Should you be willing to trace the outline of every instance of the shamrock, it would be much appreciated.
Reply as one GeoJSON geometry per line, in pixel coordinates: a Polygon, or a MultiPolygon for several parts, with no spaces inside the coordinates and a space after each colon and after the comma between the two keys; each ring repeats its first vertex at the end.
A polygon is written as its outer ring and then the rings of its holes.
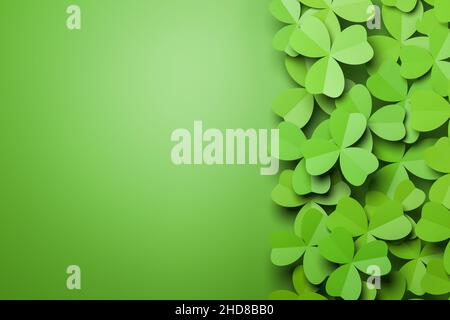
{"type": "Polygon", "coordinates": [[[404,211],[411,211],[416,209],[420,207],[424,203],[426,196],[424,192],[421,189],[417,188],[411,180],[404,180],[403,182],[399,183],[395,192],[394,196],[394,200],[402,204],[404,211]]]}
{"type": "Polygon", "coordinates": [[[295,292],[287,290],[279,290],[272,293],[269,298],[271,300],[326,300],[326,298],[321,295],[317,293],[318,289],[317,287],[309,283],[305,276],[304,270],[303,266],[299,265],[295,269],[292,276],[292,280],[295,292]]]}
{"type": "Polygon", "coordinates": [[[424,205],[422,211],[422,215],[416,226],[416,233],[419,238],[425,241],[432,242],[438,242],[446,240],[450,238],[450,211],[446,208],[438,203],[433,202],[429,202],[424,205]]]}
{"type": "Polygon", "coordinates": [[[330,214],[327,224],[329,230],[344,229],[353,237],[358,237],[363,236],[360,241],[370,242],[376,239],[391,240],[398,240],[404,238],[411,232],[412,228],[411,223],[403,213],[401,204],[393,200],[388,200],[376,207],[373,213],[370,217],[370,223],[368,220],[368,215],[358,201],[347,196],[339,201],[335,211],[330,214]]]}
{"type": "Polygon", "coordinates": [[[380,108],[372,115],[372,99],[370,94],[366,87],[360,84],[354,86],[349,92],[342,97],[336,100],[336,108],[342,108],[350,112],[360,113],[364,115],[368,124],[368,128],[380,138],[391,141],[395,141],[403,139],[406,133],[405,127],[403,123],[406,115],[405,109],[399,105],[391,105],[380,108]]]}
{"type": "Polygon", "coordinates": [[[310,193],[323,194],[327,193],[330,189],[331,185],[331,179],[329,175],[315,176],[309,174],[306,169],[306,162],[303,158],[297,166],[294,171],[292,178],[292,185],[295,192],[300,195],[306,195],[310,193]]]}
{"type": "Polygon", "coordinates": [[[378,161],[375,156],[364,148],[352,147],[363,135],[366,129],[367,121],[363,114],[359,113],[351,113],[341,108],[334,110],[331,115],[329,125],[329,130],[332,140],[313,137],[303,143],[303,153],[306,160],[306,169],[309,174],[314,175],[320,175],[329,171],[340,158],[340,166],[343,175],[352,185],[359,186],[364,183],[368,175],[375,171],[378,167],[378,161]]]}
{"type": "Polygon", "coordinates": [[[423,38],[414,38],[419,41],[410,45],[406,45],[401,48],[400,57],[402,62],[401,67],[401,75],[407,79],[415,79],[422,76],[431,70],[431,80],[433,85],[433,89],[442,96],[448,96],[447,84],[450,78],[450,62],[446,61],[450,56],[450,33],[447,27],[439,25],[430,30],[429,40],[426,38],[422,41],[423,38]],[[421,42],[425,42],[422,46],[421,42]]]}
{"type": "Polygon", "coordinates": [[[366,65],[367,70],[370,75],[373,75],[379,68],[382,64],[386,62],[390,62],[391,64],[396,63],[400,55],[400,50],[401,46],[399,42],[389,36],[381,35],[368,36],[368,41],[374,51],[374,57],[366,65]]]}
{"type": "Polygon", "coordinates": [[[329,295],[336,297],[340,297],[346,300],[356,300],[360,296],[362,284],[360,275],[358,271],[371,275],[371,267],[378,267],[380,275],[384,275],[390,272],[391,268],[391,264],[387,256],[388,247],[385,242],[378,240],[364,244],[354,255],[355,247],[351,234],[343,228],[338,228],[332,231],[330,235],[322,239],[319,243],[319,249],[320,253],[323,257],[331,262],[341,265],[331,273],[326,284],[326,290],[329,295]]]}
{"type": "Polygon", "coordinates": [[[426,272],[426,266],[431,259],[442,257],[442,253],[439,247],[433,244],[425,244],[419,239],[415,239],[396,244],[391,244],[389,247],[389,251],[395,256],[401,259],[410,261],[404,264],[400,269],[400,271],[406,279],[408,290],[412,292],[416,295],[423,295],[425,292],[422,286],[422,281],[426,272]]]}
{"type": "Polygon", "coordinates": [[[289,122],[283,122],[278,125],[279,135],[279,159],[287,161],[295,160],[299,159],[303,157],[302,146],[306,140],[306,137],[302,131],[295,125],[289,122]]]}
{"type": "Polygon", "coordinates": [[[368,9],[372,6],[372,2],[369,0],[299,0],[304,4],[310,7],[319,9],[323,9],[326,13],[331,14],[335,14],[346,20],[354,22],[365,22],[369,20],[370,16],[368,9]]]}
{"type": "Polygon", "coordinates": [[[295,51],[304,56],[311,58],[320,58],[311,67],[305,78],[305,88],[312,94],[323,94],[329,97],[335,98],[341,95],[344,90],[345,80],[343,72],[338,62],[353,65],[359,65],[368,62],[373,56],[373,50],[367,41],[367,35],[366,31],[362,26],[356,25],[347,28],[338,34],[332,44],[329,32],[326,25],[318,18],[311,15],[304,18],[300,28],[296,29],[292,35],[290,45],[295,51]]]}
{"type": "Polygon", "coordinates": [[[293,208],[301,206],[311,201],[323,205],[334,205],[343,197],[350,195],[350,189],[346,183],[341,180],[340,176],[336,174],[331,177],[331,186],[329,190],[326,194],[318,194],[303,196],[299,195],[294,191],[293,184],[293,178],[294,170],[284,170],[280,175],[278,183],[272,191],[271,197],[274,202],[283,207],[293,208]]]}
{"type": "Polygon", "coordinates": [[[303,262],[305,274],[308,281],[314,284],[320,284],[328,276],[332,269],[331,264],[321,257],[317,246],[320,240],[327,236],[329,233],[326,227],[326,220],[328,217],[323,209],[314,204],[303,208],[297,217],[295,224],[295,230],[294,234],[290,233],[284,233],[276,234],[273,240],[273,247],[271,255],[271,259],[274,264],[280,266],[290,265],[304,255],[303,262]]]}

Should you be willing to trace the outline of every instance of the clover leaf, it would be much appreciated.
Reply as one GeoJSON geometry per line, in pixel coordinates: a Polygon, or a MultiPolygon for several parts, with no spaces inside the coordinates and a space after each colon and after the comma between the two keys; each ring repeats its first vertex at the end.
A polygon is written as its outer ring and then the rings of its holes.
{"type": "Polygon", "coordinates": [[[326,9],[336,14],[342,18],[349,21],[354,22],[365,22],[369,20],[370,16],[368,12],[368,8],[373,4],[370,0],[299,0],[304,4],[310,7],[315,8],[322,9],[326,9]]]}
{"type": "Polygon", "coordinates": [[[373,56],[373,50],[367,41],[367,34],[365,29],[361,26],[354,25],[347,28],[338,34],[332,44],[329,32],[326,26],[319,18],[310,15],[304,18],[300,27],[293,34],[291,38],[291,46],[295,51],[304,56],[311,58],[319,58],[319,60],[312,65],[307,74],[305,80],[305,88],[312,94],[322,94],[334,98],[340,96],[344,90],[345,80],[342,69],[337,61],[347,64],[356,65],[363,64],[369,61],[373,56]]]}
{"type": "Polygon", "coordinates": [[[417,28],[417,24],[423,16],[423,4],[419,1],[415,9],[410,12],[403,12],[393,7],[384,5],[382,8],[383,21],[389,33],[397,40],[402,43],[410,37],[416,32],[417,28]]]}
{"type": "Polygon", "coordinates": [[[425,152],[425,160],[428,166],[434,170],[440,172],[446,173],[450,173],[450,138],[446,137],[443,137],[436,142],[436,144],[429,148],[425,152]]]}
{"type": "Polygon", "coordinates": [[[427,293],[434,295],[441,295],[450,292],[450,276],[446,273],[443,260],[441,259],[434,259],[429,262],[427,267],[426,272],[422,280],[422,286],[427,293]]]}
{"type": "Polygon", "coordinates": [[[407,13],[408,12],[412,11],[416,6],[417,2],[417,0],[382,0],[382,3],[387,6],[394,7],[395,7],[400,10],[407,13]]]}
{"type": "Polygon", "coordinates": [[[336,297],[340,297],[347,300],[357,300],[361,293],[361,279],[358,270],[364,273],[370,274],[370,270],[369,266],[377,266],[380,270],[381,275],[387,274],[391,269],[391,265],[387,255],[388,248],[384,242],[379,240],[368,243],[363,246],[354,254],[354,243],[351,234],[342,228],[337,228],[328,236],[323,239],[319,242],[319,251],[324,258],[334,263],[342,265],[330,274],[326,284],[326,290],[329,295],[336,297]]]}
{"type": "Polygon", "coordinates": [[[328,276],[332,269],[332,265],[322,258],[317,247],[319,241],[328,235],[329,233],[326,227],[326,219],[328,217],[324,211],[315,207],[311,207],[300,213],[301,219],[297,218],[295,226],[295,234],[287,233],[276,234],[273,241],[273,247],[271,255],[271,260],[275,265],[282,266],[291,264],[304,255],[304,262],[303,262],[305,274],[308,281],[314,284],[320,284],[328,276]]]}

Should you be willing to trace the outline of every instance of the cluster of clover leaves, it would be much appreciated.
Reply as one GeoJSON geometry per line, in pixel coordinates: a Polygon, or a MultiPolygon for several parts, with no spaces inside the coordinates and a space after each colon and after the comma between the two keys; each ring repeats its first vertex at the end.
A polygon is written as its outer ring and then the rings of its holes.
{"type": "Polygon", "coordinates": [[[450,0],[273,0],[269,8],[275,18],[286,24],[275,36],[273,46],[286,54],[285,66],[296,86],[283,93],[274,101],[273,111],[284,120],[279,124],[280,140],[279,158],[290,168],[282,172],[271,196],[278,205],[299,210],[292,231],[278,233],[273,236],[271,258],[274,265],[290,267],[295,291],[283,290],[272,292],[271,299],[448,299],[450,290],[450,105],[448,100],[450,84],[450,34],[448,26],[450,19],[450,0]],[[372,4],[381,8],[382,29],[369,29],[366,24],[373,17],[372,4]]]}

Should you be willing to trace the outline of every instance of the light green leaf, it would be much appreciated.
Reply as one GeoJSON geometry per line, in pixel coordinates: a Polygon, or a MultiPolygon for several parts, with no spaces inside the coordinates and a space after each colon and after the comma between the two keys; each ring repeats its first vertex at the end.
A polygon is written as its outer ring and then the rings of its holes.
{"type": "Polygon", "coordinates": [[[347,28],[338,34],[332,46],[331,51],[331,56],[340,62],[351,65],[358,65],[366,63],[372,59],[374,52],[367,40],[367,32],[361,25],[354,25],[347,28]]]}
{"type": "Polygon", "coordinates": [[[294,57],[287,56],[285,60],[285,66],[287,71],[294,81],[303,87],[305,87],[305,82],[307,73],[309,69],[313,64],[313,60],[307,58],[302,56],[294,57]]]}
{"type": "Polygon", "coordinates": [[[338,159],[339,155],[339,149],[336,145],[329,141],[323,139],[315,138],[306,141],[303,145],[303,149],[302,150],[305,156],[306,162],[306,169],[309,174],[314,175],[321,175],[329,171],[334,165],[338,159]]]}
{"type": "Polygon", "coordinates": [[[306,89],[312,94],[323,94],[327,96],[332,98],[336,98],[340,96],[344,90],[345,82],[344,75],[341,68],[337,62],[333,58],[329,57],[324,57],[314,64],[311,68],[307,75],[305,83],[306,89]]]}
{"type": "Polygon", "coordinates": [[[362,286],[360,277],[358,272],[356,268],[351,264],[345,264],[334,271],[330,276],[326,284],[326,290],[329,295],[335,297],[340,297],[346,300],[357,300],[361,293],[362,286]]]}
{"type": "Polygon", "coordinates": [[[448,174],[438,179],[432,186],[430,190],[429,196],[431,201],[432,201],[443,204],[446,208],[450,209],[450,174],[448,174]]]}
{"type": "Polygon", "coordinates": [[[378,238],[385,240],[398,240],[407,236],[412,231],[412,226],[410,222],[403,213],[402,207],[397,201],[390,200],[375,208],[369,224],[369,233],[378,238]]]}
{"type": "Polygon", "coordinates": [[[400,53],[401,65],[401,74],[403,78],[410,79],[416,79],[422,76],[430,70],[434,62],[433,58],[429,52],[425,49],[417,46],[403,46],[400,53]]]}
{"type": "Polygon", "coordinates": [[[331,7],[336,14],[342,18],[349,21],[354,22],[365,22],[369,20],[370,16],[370,11],[368,10],[372,3],[370,0],[334,0],[331,7]]]}
{"type": "Polygon", "coordinates": [[[292,178],[292,182],[293,188],[296,193],[300,195],[306,195],[310,193],[323,194],[327,193],[331,186],[331,180],[328,175],[318,176],[313,176],[308,173],[306,169],[306,162],[304,159],[300,161],[295,170],[292,178]]]}
{"type": "Polygon", "coordinates": [[[361,148],[347,148],[341,151],[340,160],[340,165],[342,172],[344,176],[352,185],[357,186],[361,186],[366,180],[368,176],[377,170],[379,164],[377,158],[373,154],[366,150],[361,148]]]}
{"type": "Polygon", "coordinates": [[[367,86],[371,93],[376,97],[381,100],[391,102],[396,102],[401,101],[406,98],[408,89],[407,85],[407,81],[401,77],[400,72],[400,66],[395,63],[390,61],[386,61],[381,65],[376,73],[369,77],[367,81],[367,86]]]}
{"type": "Polygon", "coordinates": [[[295,160],[299,159],[303,157],[302,150],[302,146],[306,140],[306,138],[302,131],[295,125],[291,123],[287,122],[283,122],[278,125],[279,133],[279,158],[286,161],[295,160]]]}
{"type": "Polygon", "coordinates": [[[301,11],[301,6],[298,0],[273,0],[270,5],[270,11],[275,18],[282,22],[290,24],[297,23],[300,17],[301,11]]]}
{"type": "Polygon", "coordinates": [[[435,130],[447,122],[450,117],[450,105],[445,99],[432,91],[419,90],[413,93],[411,100],[411,113],[412,127],[419,132],[425,132],[435,130]]]}
{"type": "Polygon", "coordinates": [[[415,9],[409,13],[405,13],[396,9],[396,8],[387,6],[383,6],[382,11],[383,21],[390,34],[396,39],[402,42],[406,40],[410,37],[416,32],[417,28],[417,24],[421,19],[423,15],[423,6],[420,1],[415,9]]]}
{"type": "Polygon", "coordinates": [[[300,129],[304,127],[309,121],[312,115],[314,106],[314,99],[312,95],[308,93],[305,89],[301,88],[296,88],[294,89],[290,89],[281,94],[274,102],[272,108],[274,112],[281,117],[286,121],[294,124],[300,129]]]}
{"type": "Polygon", "coordinates": [[[437,203],[431,202],[427,202],[423,208],[421,218],[417,224],[416,229],[416,233],[419,238],[425,241],[432,242],[438,242],[446,240],[450,238],[450,213],[448,209],[437,203]]]}
{"type": "Polygon", "coordinates": [[[328,217],[327,224],[328,228],[332,231],[338,228],[342,228],[349,232],[353,238],[362,235],[366,233],[368,228],[368,223],[366,214],[359,202],[352,198],[346,197],[339,201],[335,211],[328,217]]]}
{"type": "Polygon", "coordinates": [[[421,190],[415,187],[412,181],[406,180],[399,184],[396,191],[394,196],[394,200],[402,204],[404,211],[411,211],[416,209],[421,206],[424,202],[426,197],[425,193],[421,190]]]}
{"type": "Polygon", "coordinates": [[[404,167],[400,164],[396,163],[397,164],[391,164],[384,167],[377,171],[373,176],[371,187],[373,190],[382,192],[390,197],[393,197],[398,186],[401,182],[409,178],[409,177],[404,167]]]}
{"type": "Polygon", "coordinates": [[[372,99],[370,94],[366,87],[362,85],[358,84],[351,88],[349,92],[345,94],[336,100],[336,107],[345,110],[350,113],[360,113],[364,115],[366,119],[369,119],[372,111],[372,99]]]}
{"type": "Polygon", "coordinates": [[[447,0],[435,0],[434,3],[436,16],[439,22],[443,23],[447,23],[450,22],[450,2],[447,0]]]}
{"type": "Polygon", "coordinates": [[[396,63],[399,57],[400,53],[400,46],[399,42],[390,37],[382,35],[377,35],[368,37],[368,41],[374,51],[374,56],[367,65],[367,68],[370,75],[372,75],[377,72],[379,68],[384,62],[388,61],[392,63],[396,63]]]}
{"type": "Polygon", "coordinates": [[[330,235],[322,239],[319,243],[319,250],[321,255],[326,259],[331,262],[342,264],[351,263],[353,259],[354,251],[354,245],[353,240],[351,234],[342,228],[337,228],[332,231],[330,235]]]}
{"type": "Polygon", "coordinates": [[[450,280],[449,276],[446,272],[444,267],[444,263],[442,259],[433,259],[428,263],[426,273],[422,280],[422,286],[425,291],[430,294],[437,295],[442,295],[450,292],[450,280]]]}
{"type": "Polygon", "coordinates": [[[435,180],[441,176],[440,173],[432,169],[426,164],[425,159],[425,151],[433,145],[435,141],[434,139],[425,139],[415,144],[407,151],[402,160],[402,163],[408,171],[414,174],[414,175],[423,179],[431,180],[435,180]]]}
{"type": "Polygon", "coordinates": [[[272,240],[272,246],[271,259],[272,263],[278,266],[285,266],[293,263],[299,259],[303,254],[306,248],[305,244],[294,234],[285,232],[283,233],[278,233],[273,235],[272,240]]]}
{"type": "Polygon", "coordinates": [[[338,108],[331,114],[330,121],[330,129],[331,135],[336,144],[342,148],[346,148],[354,144],[361,138],[365,131],[367,123],[366,119],[363,114],[357,113],[350,113],[343,109],[338,108]]]}
{"type": "Polygon", "coordinates": [[[313,284],[317,285],[323,282],[335,268],[334,265],[322,257],[317,247],[311,247],[306,250],[303,260],[305,270],[305,274],[308,280],[313,284]]]}
{"type": "Polygon", "coordinates": [[[329,54],[331,45],[330,38],[328,31],[324,23],[316,17],[311,16],[302,19],[301,27],[295,30],[292,36],[290,44],[292,48],[300,54],[307,57],[314,58],[318,58],[323,57],[329,54]]]}
{"type": "Polygon", "coordinates": [[[307,199],[300,196],[295,193],[292,186],[292,180],[293,170],[284,170],[280,175],[279,182],[272,191],[271,196],[272,200],[276,203],[281,206],[290,208],[293,207],[298,207],[302,205],[307,202],[307,199]]]}
{"type": "Polygon", "coordinates": [[[407,287],[409,291],[410,291],[416,295],[423,295],[425,292],[422,286],[422,281],[424,277],[426,272],[426,268],[424,264],[419,260],[412,260],[404,265],[400,270],[400,271],[406,279],[407,283],[407,287]]]}
{"type": "Polygon", "coordinates": [[[421,240],[419,239],[415,239],[413,240],[405,241],[401,243],[396,244],[392,242],[389,246],[389,251],[394,255],[399,258],[407,260],[419,259],[421,251],[421,240]]]}
{"type": "Polygon", "coordinates": [[[293,285],[296,291],[299,295],[309,292],[317,292],[318,288],[310,283],[307,279],[304,272],[304,268],[301,264],[295,268],[293,273],[292,278],[293,285]]]}
{"type": "Polygon", "coordinates": [[[361,271],[367,274],[371,275],[369,267],[372,266],[377,266],[380,270],[380,275],[385,275],[389,273],[391,269],[391,263],[387,257],[388,247],[385,242],[377,240],[365,244],[359,249],[354,258],[353,265],[361,271]]]}
{"type": "Polygon", "coordinates": [[[392,141],[396,141],[400,140],[404,138],[406,134],[406,130],[404,124],[406,113],[403,107],[397,104],[383,107],[374,113],[369,120],[368,124],[370,129],[377,135],[381,138],[387,140],[392,141]]]}

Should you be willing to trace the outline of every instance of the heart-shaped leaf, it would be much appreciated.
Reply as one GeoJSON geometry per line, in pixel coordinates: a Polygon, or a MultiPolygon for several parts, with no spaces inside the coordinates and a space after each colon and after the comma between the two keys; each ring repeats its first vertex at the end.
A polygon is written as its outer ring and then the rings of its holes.
{"type": "Polygon", "coordinates": [[[433,58],[429,52],[425,49],[417,46],[402,46],[400,54],[400,58],[402,62],[401,67],[401,74],[403,78],[410,79],[416,79],[422,76],[430,70],[434,62],[433,58]]]}
{"type": "Polygon", "coordinates": [[[384,62],[388,61],[392,63],[396,63],[399,57],[400,53],[400,46],[399,42],[390,37],[382,35],[377,35],[368,37],[368,41],[374,51],[374,57],[367,64],[367,68],[370,75],[372,75],[377,72],[379,68],[384,62]]]}
{"type": "Polygon", "coordinates": [[[424,139],[418,143],[414,144],[405,154],[402,160],[402,163],[408,171],[419,177],[423,179],[431,180],[435,180],[441,176],[441,174],[432,169],[426,164],[425,157],[425,151],[429,148],[434,145],[435,139],[424,139]]]}
{"type": "Polygon", "coordinates": [[[343,109],[339,108],[334,111],[331,115],[330,120],[330,129],[331,135],[336,144],[342,148],[349,147],[355,143],[361,138],[365,131],[367,123],[366,119],[363,114],[357,113],[350,113],[343,109]]]}
{"type": "Polygon", "coordinates": [[[301,264],[295,268],[293,273],[292,276],[292,282],[295,289],[298,294],[301,295],[305,293],[312,292],[317,292],[318,288],[310,283],[307,279],[305,275],[304,268],[301,264]]]}
{"type": "Polygon", "coordinates": [[[426,272],[426,268],[423,262],[419,260],[412,260],[404,265],[400,270],[403,276],[406,278],[408,290],[417,295],[423,295],[425,292],[422,286],[422,281],[424,277],[426,272]]]}
{"type": "Polygon", "coordinates": [[[390,61],[386,61],[381,65],[376,73],[369,77],[367,81],[367,86],[371,93],[376,97],[381,100],[391,102],[395,102],[400,101],[406,98],[407,94],[407,81],[401,77],[400,72],[400,66],[394,62],[390,61]]]}
{"type": "Polygon", "coordinates": [[[394,255],[402,259],[409,260],[417,259],[420,257],[421,249],[421,240],[419,239],[413,239],[415,240],[405,241],[398,244],[393,243],[389,245],[389,251],[394,255]]]}
{"type": "Polygon", "coordinates": [[[371,153],[365,149],[359,148],[347,148],[342,150],[340,156],[340,164],[341,170],[344,176],[352,185],[357,186],[361,186],[366,180],[368,176],[377,170],[379,163],[376,157],[371,153]]]}
{"type": "Polygon", "coordinates": [[[292,24],[297,23],[300,17],[301,11],[301,6],[298,0],[273,0],[270,5],[270,11],[274,17],[280,21],[285,23],[292,24]]]}
{"type": "Polygon", "coordinates": [[[274,202],[281,206],[290,208],[293,207],[298,207],[302,205],[308,200],[300,196],[295,193],[292,186],[292,180],[293,170],[284,170],[280,175],[279,182],[272,191],[271,197],[274,202]]]}
{"type": "Polygon", "coordinates": [[[285,60],[285,66],[289,74],[294,81],[303,87],[305,87],[306,76],[310,68],[314,62],[313,60],[302,56],[293,57],[287,56],[285,60]]]}
{"type": "Polygon", "coordinates": [[[339,201],[335,211],[328,217],[327,224],[328,228],[332,231],[338,228],[342,228],[346,230],[350,233],[352,237],[356,237],[362,235],[366,233],[368,228],[368,223],[366,214],[359,202],[352,198],[346,197],[339,201]]]}
{"type": "Polygon", "coordinates": [[[445,0],[434,0],[435,12],[437,20],[442,23],[446,23],[450,22],[450,5],[449,1],[445,0]]]}
{"type": "Polygon", "coordinates": [[[376,237],[385,240],[398,240],[407,236],[412,231],[412,226],[410,222],[403,213],[401,204],[395,201],[390,200],[375,208],[369,224],[369,233],[376,237]]]}
{"type": "Polygon", "coordinates": [[[330,235],[322,239],[319,243],[319,249],[320,253],[323,257],[329,261],[336,263],[343,264],[351,263],[353,259],[354,251],[354,245],[353,240],[351,234],[342,228],[337,228],[332,231],[330,235]]]}
{"type": "Polygon", "coordinates": [[[383,6],[382,11],[383,21],[387,29],[392,36],[399,41],[403,42],[413,35],[417,29],[417,24],[423,16],[423,6],[421,2],[419,2],[415,9],[409,13],[405,13],[393,7],[383,6]]]}
{"type": "Polygon", "coordinates": [[[291,123],[287,122],[283,122],[278,126],[279,132],[279,159],[287,161],[299,159],[303,157],[302,150],[302,146],[306,140],[306,138],[302,131],[295,125],[291,123]]]}
{"type": "Polygon", "coordinates": [[[430,190],[429,196],[431,201],[443,204],[446,208],[450,209],[450,174],[448,174],[438,179],[432,186],[430,190]]]}
{"type": "Polygon", "coordinates": [[[371,267],[377,267],[379,270],[379,275],[385,275],[389,273],[391,269],[391,263],[387,257],[388,247],[385,242],[377,240],[365,244],[359,249],[354,258],[353,265],[360,270],[360,271],[370,275],[371,273],[371,267]]]}
{"type": "Polygon", "coordinates": [[[347,28],[338,34],[332,46],[331,51],[331,56],[340,62],[351,65],[358,65],[366,63],[372,59],[374,52],[367,40],[367,32],[361,25],[354,25],[347,28]]]}
{"type": "Polygon", "coordinates": [[[333,0],[331,7],[336,14],[342,18],[349,21],[354,22],[365,22],[369,20],[371,12],[369,10],[373,3],[369,0],[333,0]]]}
{"type": "Polygon", "coordinates": [[[294,89],[290,89],[281,94],[274,102],[272,108],[275,113],[281,117],[286,121],[294,124],[300,129],[304,127],[309,121],[312,115],[313,110],[314,106],[314,100],[313,96],[308,93],[305,89],[301,88],[294,89]]]}
{"type": "Polygon", "coordinates": [[[290,56],[294,57],[298,55],[295,51],[291,48],[290,43],[291,38],[295,30],[298,28],[297,25],[288,25],[279,30],[274,37],[272,45],[273,45],[274,49],[278,50],[279,51],[285,52],[290,56]]]}
{"type": "Polygon", "coordinates": [[[343,96],[336,100],[336,107],[345,110],[350,113],[360,113],[364,115],[366,119],[369,119],[372,111],[372,99],[370,94],[366,87],[362,85],[358,84],[351,88],[349,92],[343,95],[343,96]]]}
{"type": "Polygon", "coordinates": [[[430,294],[437,295],[442,295],[450,292],[450,279],[449,275],[445,272],[444,264],[442,259],[433,259],[428,263],[427,268],[425,275],[422,280],[422,286],[425,291],[430,294]]]}
{"type": "Polygon", "coordinates": [[[333,143],[327,140],[322,139],[318,138],[314,138],[306,141],[303,145],[303,152],[305,156],[306,162],[306,169],[308,173],[315,176],[317,175],[321,175],[329,171],[335,164],[339,157],[339,148],[333,143]]]}
{"type": "Polygon", "coordinates": [[[305,244],[294,234],[285,232],[283,233],[278,233],[273,235],[272,242],[272,246],[271,259],[272,263],[278,266],[285,266],[291,264],[299,259],[303,254],[306,248],[305,244]]]}
{"type": "Polygon", "coordinates": [[[382,3],[385,5],[390,6],[394,6],[400,10],[407,13],[408,12],[412,11],[415,7],[417,3],[417,0],[382,0],[382,3]]]}
{"type": "Polygon", "coordinates": [[[308,173],[306,169],[306,161],[304,159],[300,161],[295,170],[292,178],[292,182],[293,188],[296,193],[300,195],[306,195],[310,193],[323,194],[327,193],[331,186],[331,180],[328,175],[318,176],[313,176],[308,173]]]}
{"type": "Polygon", "coordinates": [[[437,141],[435,145],[429,148],[425,152],[425,160],[428,166],[433,169],[440,172],[446,173],[450,173],[450,138],[444,137],[437,141]]]}
{"type": "Polygon", "coordinates": [[[302,19],[301,27],[295,30],[291,38],[290,46],[300,54],[307,57],[314,58],[318,58],[323,57],[329,54],[331,43],[329,34],[325,25],[321,20],[316,17],[310,15],[302,19]]]}
{"type": "Polygon", "coordinates": [[[446,240],[450,237],[450,213],[448,209],[437,203],[431,202],[427,202],[423,208],[421,218],[417,224],[416,229],[416,233],[419,238],[425,241],[432,242],[438,242],[446,240]]]}
{"type": "Polygon", "coordinates": [[[405,137],[406,131],[404,124],[404,120],[406,115],[404,108],[397,104],[383,107],[378,110],[373,114],[369,120],[368,124],[370,129],[377,135],[381,138],[386,140],[393,141],[397,141],[402,139],[405,137]]]}
{"type": "Polygon", "coordinates": [[[319,251],[319,247],[309,247],[306,251],[304,255],[303,261],[305,270],[305,274],[308,280],[313,284],[317,285],[323,282],[331,273],[335,269],[334,265],[322,257],[319,251]]]}
{"type": "Polygon", "coordinates": [[[425,132],[435,130],[447,122],[450,117],[450,105],[446,100],[437,94],[430,90],[421,90],[413,93],[411,100],[412,111],[411,115],[412,125],[414,129],[420,132],[425,132]]]}
{"type": "Polygon", "coordinates": [[[402,204],[404,211],[411,211],[416,209],[421,206],[424,202],[426,197],[425,193],[421,190],[415,187],[412,181],[406,180],[399,184],[396,191],[393,199],[402,204]]]}
{"type": "Polygon", "coordinates": [[[326,290],[328,294],[334,297],[340,297],[345,300],[357,300],[361,293],[362,286],[361,279],[357,270],[352,264],[345,264],[337,269],[332,273],[327,281],[326,286],[326,290]]]}
{"type": "Polygon", "coordinates": [[[337,62],[333,58],[329,57],[324,57],[314,64],[311,68],[307,75],[305,83],[306,89],[312,94],[323,94],[329,97],[334,98],[339,97],[342,93],[344,91],[345,81],[344,75],[341,68],[337,62]]]}

